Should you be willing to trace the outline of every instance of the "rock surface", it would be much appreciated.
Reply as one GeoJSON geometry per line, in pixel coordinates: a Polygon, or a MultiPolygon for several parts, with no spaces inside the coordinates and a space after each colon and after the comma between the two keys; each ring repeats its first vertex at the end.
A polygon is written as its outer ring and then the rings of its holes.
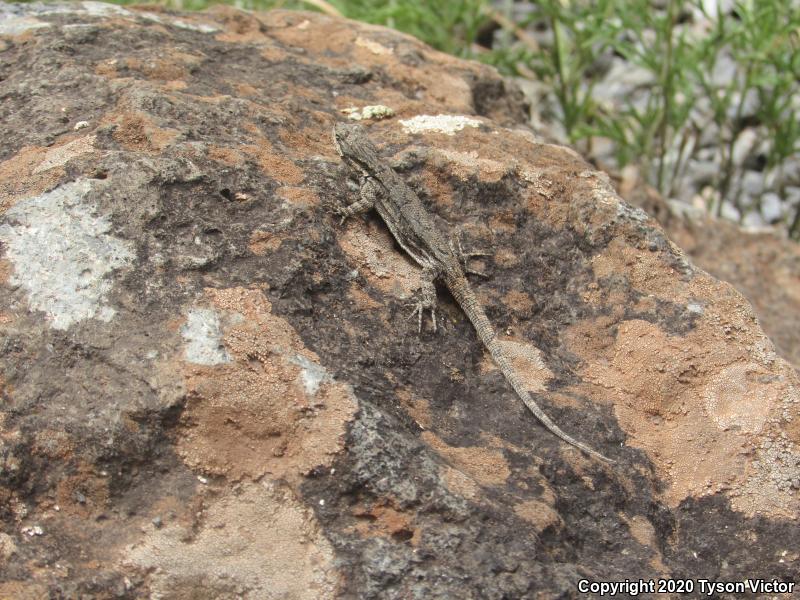
{"type": "Polygon", "coordinates": [[[454,59],[389,30],[305,13],[248,14],[225,8],[192,15],[87,3],[67,5],[0,5],[0,211],[1,442],[0,597],[129,598],[520,598],[577,596],[577,582],[669,577],[737,581],[750,577],[790,581],[798,575],[800,467],[797,375],[760,329],[750,305],[737,291],[694,266],[652,218],[620,201],[607,179],[566,148],[540,143],[525,127],[526,111],[518,93],[487,67],[454,59]],[[494,367],[457,305],[440,293],[441,332],[418,334],[404,313],[420,277],[373,215],[341,225],[328,209],[355,197],[329,138],[335,120],[367,116],[371,136],[451,233],[461,229],[465,245],[492,252],[474,285],[540,403],[565,430],[619,462],[601,465],[550,435],[531,416],[494,367]]]}
{"type": "Polygon", "coordinates": [[[781,356],[800,369],[800,245],[787,239],[778,229],[762,228],[755,230],[741,227],[722,219],[715,219],[704,212],[676,202],[668,203],[651,188],[643,183],[635,172],[631,171],[632,177],[617,175],[614,181],[625,200],[643,209],[657,219],[672,239],[691,256],[693,262],[716,277],[730,283],[747,298],[752,305],[761,325],[781,356]]]}

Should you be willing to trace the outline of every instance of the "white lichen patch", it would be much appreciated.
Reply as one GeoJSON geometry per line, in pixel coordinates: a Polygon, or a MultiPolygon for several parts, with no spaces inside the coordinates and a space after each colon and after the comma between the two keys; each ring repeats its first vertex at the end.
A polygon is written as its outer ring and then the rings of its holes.
{"type": "Polygon", "coordinates": [[[179,19],[174,19],[169,22],[174,26],[183,29],[205,33],[213,33],[221,30],[220,28],[207,23],[195,23],[179,19]]]}
{"type": "Polygon", "coordinates": [[[81,3],[81,5],[87,14],[94,16],[134,16],[134,13],[122,7],[102,2],[99,2],[91,0],[86,0],[81,3]]]}
{"type": "Polygon", "coordinates": [[[79,180],[61,186],[47,193],[23,200],[7,211],[0,227],[0,239],[6,246],[6,257],[15,268],[9,280],[12,285],[20,287],[26,292],[30,309],[44,311],[53,329],[66,329],[76,322],[92,318],[108,322],[116,312],[104,301],[114,282],[107,276],[113,271],[129,264],[134,256],[129,243],[109,235],[111,223],[106,215],[96,215],[96,207],[83,199],[92,188],[89,180],[79,180]]]}
{"type": "Polygon", "coordinates": [[[359,109],[356,107],[351,107],[343,109],[339,112],[346,114],[349,119],[358,121],[361,120],[380,120],[394,116],[394,110],[387,106],[383,105],[370,105],[359,109]]]}
{"type": "Polygon", "coordinates": [[[194,308],[187,311],[186,322],[181,329],[181,334],[186,342],[185,353],[185,358],[188,362],[205,365],[212,365],[228,363],[231,359],[222,342],[222,335],[218,313],[214,310],[203,308],[194,308]]]}
{"type": "MultiPolygon", "coordinates": [[[[83,2],[61,3],[29,3],[25,5],[24,11],[19,9],[13,4],[0,4],[0,34],[9,35],[17,35],[31,29],[51,27],[52,23],[41,21],[35,17],[46,15],[69,14],[103,17],[108,16],[119,16],[134,18],[136,14],[122,7],[102,2],[90,1],[83,2]]],[[[65,28],[86,25],[78,23],[73,23],[65,26],[65,28]]]]}
{"type": "Polygon", "coordinates": [[[331,377],[328,374],[325,368],[303,356],[298,354],[289,360],[301,368],[301,377],[306,394],[313,397],[318,391],[321,384],[327,381],[331,381],[331,377]]]}
{"type": "Polygon", "coordinates": [[[365,48],[375,55],[389,55],[394,52],[393,48],[385,46],[372,40],[360,36],[355,39],[355,45],[365,48]]]}
{"type": "Polygon", "coordinates": [[[481,121],[464,116],[456,115],[419,115],[410,119],[400,120],[400,124],[402,125],[405,132],[411,134],[418,133],[435,132],[453,135],[466,127],[480,127],[481,121]]]}
{"type": "Polygon", "coordinates": [[[136,13],[141,17],[150,21],[156,22],[160,24],[171,25],[178,28],[187,30],[196,31],[203,33],[213,33],[221,30],[217,27],[206,23],[195,23],[165,15],[164,16],[148,11],[143,11],[136,13]]]}
{"type": "Polygon", "coordinates": [[[50,24],[35,18],[36,17],[8,17],[0,19],[0,35],[4,35],[13,36],[22,34],[29,30],[41,28],[50,26],[50,24]]]}
{"type": "Polygon", "coordinates": [[[755,459],[750,466],[747,480],[743,485],[734,487],[730,494],[732,507],[736,510],[749,514],[762,514],[792,519],[798,519],[800,503],[800,448],[786,437],[785,431],[777,435],[766,436],[757,450],[755,459]]]}

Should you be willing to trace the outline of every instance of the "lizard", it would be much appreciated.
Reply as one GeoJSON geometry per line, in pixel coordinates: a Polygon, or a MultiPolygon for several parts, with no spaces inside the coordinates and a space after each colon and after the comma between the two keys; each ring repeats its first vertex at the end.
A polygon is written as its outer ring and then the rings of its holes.
{"type": "Polygon", "coordinates": [[[423,309],[430,309],[434,328],[436,327],[435,314],[436,293],[433,281],[442,281],[474,327],[477,334],[510,385],[528,408],[548,430],[562,440],[593,457],[609,463],[615,462],[562,431],[535,402],[508,358],[461,265],[463,254],[440,230],[418,196],[380,155],[362,126],[338,123],[333,127],[333,140],[336,151],[343,161],[360,179],[360,196],[358,200],[335,211],[342,217],[342,223],[348,218],[374,208],[402,249],[423,271],[423,283],[413,315],[419,312],[420,329],[423,309]]]}

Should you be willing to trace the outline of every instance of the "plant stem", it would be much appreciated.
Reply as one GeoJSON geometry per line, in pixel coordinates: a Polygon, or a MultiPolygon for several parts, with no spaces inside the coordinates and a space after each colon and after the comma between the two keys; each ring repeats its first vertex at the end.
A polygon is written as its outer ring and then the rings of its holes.
{"type": "Polygon", "coordinates": [[[735,142],[741,132],[741,121],[745,99],[750,86],[752,63],[748,61],[745,72],[744,83],[741,89],[734,120],[731,124],[731,135],[726,148],[726,158],[722,173],[722,178],[719,185],[720,201],[717,208],[717,217],[721,216],[723,202],[728,195],[733,177],[733,154],[735,142]]]}
{"type": "Polygon", "coordinates": [[[566,79],[567,75],[565,72],[564,57],[562,55],[562,35],[560,23],[554,14],[550,14],[550,25],[554,35],[553,53],[557,75],[557,83],[558,87],[557,94],[564,113],[564,127],[571,140],[572,136],[572,130],[574,126],[574,118],[573,111],[570,104],[569,91],[566,79]]]}
{"type": "Polygon", "coordinates": [[[670,0],[667,8],[666,47],[666,56],[662,65],[661,82],[663,97],[663,102],[661,118],[659,126],[659,134],[660,152],[657,179],[657,187],[660,193],[664,195],[664,173],[667,151],[668,125],[672,108],[673,80],[674,75],[672,62],[673,46],[673,33],[675,21],[676,0],[670,0]]]}
{"type": "Polygon", "coordinates": [[[789,238],[796,240],[800,238],[800,204],[795,209],[795,214],[792,222],[789,228],[789,238]]]}

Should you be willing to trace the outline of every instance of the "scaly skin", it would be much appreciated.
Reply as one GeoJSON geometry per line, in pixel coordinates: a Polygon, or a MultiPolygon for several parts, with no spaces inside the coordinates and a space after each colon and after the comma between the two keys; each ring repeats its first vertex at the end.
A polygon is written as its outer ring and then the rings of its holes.
{"type": "Polygon", "coordinates": [[[495,332],[466,277],[456,250],[440,232],[419,198],[396,172],[381,158],[363,128],[355,125],[335,124],[333,131],[333,141],[338,153],[346,164],[361,176],[361,198],[339,212],[344,218],[375,208],[398,243],[413,260],[422,267],[430,282],[423,290],[423,296],[417,307],[421,317],[424,307],[433,310],[436,296],[431,282],[436,279],[443,281],[474,327],[478,335],[507,380],[525,404],[550,432],[569,444],[598,459],[612,463],[613,461],[573,438],[559,428],[534,401],[497,340],[495,332]]]}

